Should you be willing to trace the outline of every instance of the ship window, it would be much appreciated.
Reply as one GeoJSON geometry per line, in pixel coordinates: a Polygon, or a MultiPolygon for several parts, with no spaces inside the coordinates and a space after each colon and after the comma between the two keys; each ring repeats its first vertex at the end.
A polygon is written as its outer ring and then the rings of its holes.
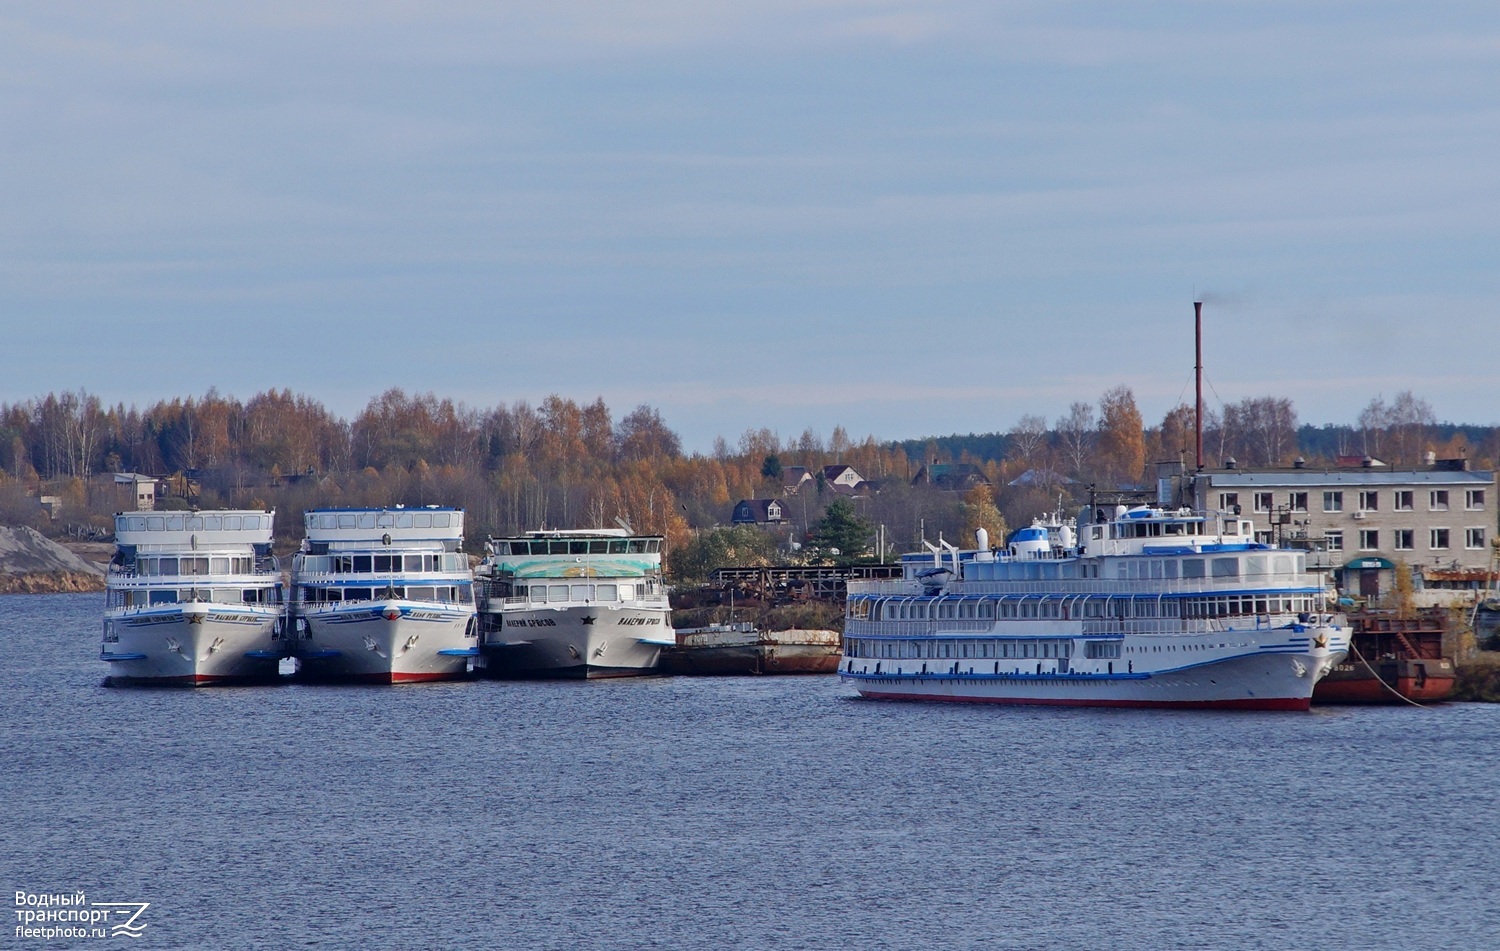
{"type": "Polygon", "coordinates": [[[422,572],[423,568],[423,557],[419,554],[415,555],[410,554],[403,556],[398,555],[392,556],[392,570],[403,570],[410,573],[422,572]]]}
{"type": "Polygon", "coordinates": [[[154,590],[150,592],[150,604],[154,605],[159,604],[167,604],[176,603],[178,599],[177,591],[173,590],[154,590]]]}
{"type": "Polygon", "coordinates": [[[439,512],[431,514],[433,527],[440,528],[448,528],[454,526],[454,517],[458,513],[439,512]]]}
{"type": "Polygon", "coordinates": [[[1237,558],[1215,558],[1211,560],[1212,576],[1216,578],[1229,577],[1237,577],[1239,570],[1239,563],[1237,558]]]}
{"type": "Polygon", "coordinates": [[[574,601],[587,601],[592,599],[592,586],[587,584],[575,584],[570,586],[570,599],[574,601]]]}
{"type": "Polygon", "coordinates": [[[389,528],[396,527],[396,517],[394,513],[386,512],[377,513],[376,522],[377,527],[384,528],[389,528]]]}
{"type": "Polygon", "coordinates": [[[431,586],[408,586],[405,590],[407,599],[417,601],[431,601],[438,600],[438,588],[431,586]]]}
{"type": "Polygon", "coordinates": [[[547,590],[549,602],[564,602],[568,600],[569,589],[567,585],[548,585],[547,590]]]}
{"type": "Polygon", "coordinates": [[[230,560],[226,557],[214,557],[211,562],[211,570],[213,574],[227,574],[230,570],[230,560]]]}
{"type": "Polygon", "coordinates": [[[994,602],[985,601],[980,603],[978,610],[978,617],[991,620],[994,616],[994,602]]]}
{"type": "Polygon", "coordinates": [[[373,555],[373,571],[380,573],[388,573],[393,570],[392,565],[393,559],[399,568],[401,556],[379,555],[373,555]]]}
{"type": "Polygon", "coordinates": [[[620,601],[630,601],[636,599],[636,586],[632,584],[622,584],[620,587],[620,601]]]}
{"type": "Polygon", "coordinates": [[[646,553],[646,539],[630,539],[628,542],[628,553],[646,553]]]}
{"type": "MultiPolygon", "coordinates": [[[[600,601],[605,601],[612,602],[618,600],[618,589],[616,584],[601,584],[596,586],[596,599],[600,601]]],[[[863,602],[859,602],[868,610],[868,604],[863,602]]]]}
{"type": "Polygon", "coordinates": [[[344,601],[368,601],[372,599],[373,593],[371,589],[360,587],[352,587],[344,589],[344,601]]]}
{"type": "Polygon", "coordinates": [[[404,529],[413,527],[412,516],[410,512],[397,512],[395,518],[396,523],[395,527],[404,529]]]}
{"type": "Polygon", "coordinates": [[[354,555],[352,558],[352,573],[372,573],[372,556],[368,555],[354,555]]]}
{"type": "Polygon", "coordinates": [[[542,585],[534,585],[529,588],[529,598],[531,602],[538,603],[544,603],[547,601],[546,588],[542,585]]]}
{"type": "Polygon", "coordinates": [[[337,514],[337,527],[341,529],[352,529],[357,527],[357,516],[353,513],[337,514]]]}
{"type": "Polygon", "coordinates": [[[561,554],[568,554],[569,544],[566,540],[554,540],[550,542],[548,553],[556,555],[561,554]]]}
{"type": "Polygon", "coordinates": [[[616,539],[608,542],[608,552],[611,554],[623,554],[627,552],[628,542],[624,539],[616,539]]]}
{"type": "Polygon", "coordinates": [[[160,569],[159,573],[163,575],[177,575],[179,572],[179,564],[177,558],[162,558],[160,561],[160,569]]]}
{"type": "Polygon", "coordinates": [[[357,517],[358,527],[362,529],[371,529],[375,528],[375,513],[359,513],[357,517]]]}
{"type": "Polygon", "coordinates": [[[608,548],[608,542],[603,540],[594,540],[589,542],[589,554],[607,554],[608,548]]]}
{"type": "Polygon", "coordinates": [[[423,529],[433,527],[433,517],[431,513],[423,512],[412,513],[413,523],[413,527],[423,529]]]}
{"type": "Polygon", "coordinates": [[[219,603],[242,603],[243,596],[241,591],[234,589],[213,589],[211,593],[213,601],[219,603]]]}
{"type": "Polygon", "coordinates": [[[587,540],[574,540],[569,543],[569,548],[568,553],[573,555],[588,554],[588,550],[589,544],[587,540]]]}

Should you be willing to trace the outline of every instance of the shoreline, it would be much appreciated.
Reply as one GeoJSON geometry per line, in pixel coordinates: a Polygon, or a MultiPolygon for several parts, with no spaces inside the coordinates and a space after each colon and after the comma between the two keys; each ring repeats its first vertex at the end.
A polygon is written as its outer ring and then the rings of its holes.
{"type": "Polygon", "coordinates": [[[57,571],[51,572],[12,573],[0,574],[0,595],[13,594],[44,594],[103,593],[106,589],[104,576],[84,572],[57,571]]]}

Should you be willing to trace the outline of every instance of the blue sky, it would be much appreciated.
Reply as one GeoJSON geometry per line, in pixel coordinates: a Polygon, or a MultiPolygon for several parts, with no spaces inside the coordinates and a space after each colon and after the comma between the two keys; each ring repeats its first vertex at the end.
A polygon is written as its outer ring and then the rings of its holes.
{"type": "Polygon", "coordinates": [[[558,393],[583,401],[602,395],[618,416],[649,402],[695,451],[754,427],[887,438],[1008,429],[1023,413],[1055,418],[1117,384],[1130,385],[1149,423],[1192,392],[1192,299],[1206,296],[1209,401],[1289,396],[1304,422],[1351,422],[1372,397],[1411,388],[1451,422],[1500,423],[1500,10],[1493,3],[1269,2],[876,2],[375,3],[266,2],[231,10],[191,3],[9,3],[0,9],[0,308],[4,334],[0,401],[83,387],[110,402],[290,386],[349,416],[391,385],[484,406],[558,393]]]}

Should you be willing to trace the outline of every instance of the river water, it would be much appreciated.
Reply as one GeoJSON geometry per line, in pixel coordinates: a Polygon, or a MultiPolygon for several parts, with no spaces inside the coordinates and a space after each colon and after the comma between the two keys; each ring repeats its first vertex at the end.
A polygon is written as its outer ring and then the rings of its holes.
{"type": "Polygon", "coordinates": [[[286,686],[161,690],[106,687],[98,655],[100,595],[0,597],[0,790],[4,894],[86,894],[88,901],[147,902],[142,937],[55,940],[6,934],[5,947],[260,948],[750,948],[1475,949],[1500,947],[1500,845],[1495,748],[1500,706],[1457,704],[1428,708],[1321,708],[1309,713],[1169,712],[874,703],[858,700],[834,678],[650,678],[588,683],[471,682],[393,687],[286,686]]]}

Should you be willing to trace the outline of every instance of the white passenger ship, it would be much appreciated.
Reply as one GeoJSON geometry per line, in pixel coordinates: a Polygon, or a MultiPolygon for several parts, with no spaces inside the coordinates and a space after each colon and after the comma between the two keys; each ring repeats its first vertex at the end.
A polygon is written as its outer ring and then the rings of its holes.
{"type": "Polygon", "coordinates": [[[219,511],[123,513],[115,517],[116,552],[108,568],[101,658],[110,664],[112,683],[199,685],[275,678],[283,651],[281,571],[271,549],[274,512],[223,509],[219,511]]]}
{"type": "Polygon", "coordinates": [[[599,678],[655,673],[662,647],[675,644],[668,599],[661,576],[663,537],[635,535],[621,528],[566,531],[533,531],[522,537],[491,539],[476,576],[482,594],[480,672],[501,677],[599,678]]]}
{"type": "Polygon", "coordinates": [[[1350,630],[1342,616],[1326,613],[1323,585],[1306,568],[1304,553],[1254,543],[1251,523],[1232,514],[1117,506],[1108,514],[1091,506],[1083,512],[1084,525],[1054,519],[1017,532],[1003,550],[991,550],[981,529],[975,551],[946,545],[903,557],[904,581],[850,582],[841,677],[866,698],[1096,706],[1306,710],[1315,684],[1346,656],[1350,630]]]}
{"type": "Polygon", "coordinates": [[[391,683],[453,679],[466,676],[471,657],[477,655],[477,627],[470,567],[462,548],[463,510],[431,506],[419,508],[312,509],[305,514],[306,538],[293,563],[295,649],[301,676],[312,679],[391,683]]]}

